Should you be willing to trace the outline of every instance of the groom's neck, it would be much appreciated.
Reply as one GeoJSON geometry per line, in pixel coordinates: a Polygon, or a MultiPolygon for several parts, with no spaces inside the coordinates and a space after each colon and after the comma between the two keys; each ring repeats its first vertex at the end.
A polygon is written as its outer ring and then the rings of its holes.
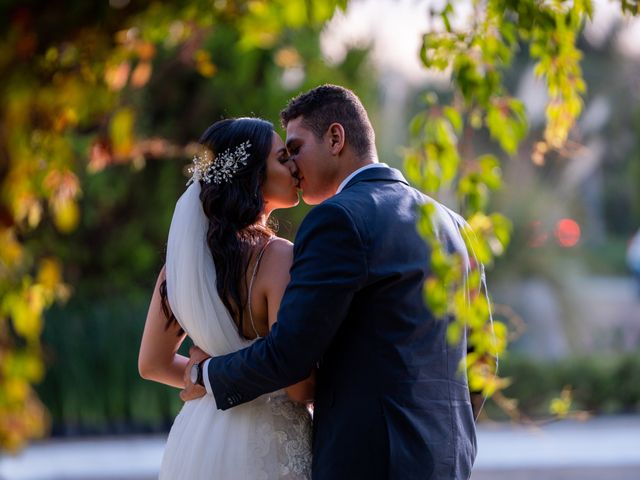
{"type": "Polygon", "coordinates": [[[376,155],[372,155],[365,157],[354,157],[344,162],[338,176],[338,180],[337,185],[339,185],[350,175],[361,168],[374,163],[379,163],[378,159],[376,155]]]}
{"type": "Polygon", "coordinates": [[[335,178],[335,185],[332,186],[332,194],[336,194],[335,193],[348,177],[361,168],[372,164],[379,163],[376,156],[372,156],[368,157],[360,158],[355,157],[342,163],[338,174],[335,178]]]}

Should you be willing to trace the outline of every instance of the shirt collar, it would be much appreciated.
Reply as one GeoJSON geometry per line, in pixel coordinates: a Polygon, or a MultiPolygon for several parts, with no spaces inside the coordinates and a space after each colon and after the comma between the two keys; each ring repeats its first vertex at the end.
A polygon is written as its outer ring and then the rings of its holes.
{"type": "Polygon", "coordinates": [[[364,166],[351,173],[349,176],[344,179],[337,189],[336,194],[340,193],[350,180],[358,174],[363,171],[372,168],[388,168],[388,165],[384,163],[372,163],[364,166]]]}

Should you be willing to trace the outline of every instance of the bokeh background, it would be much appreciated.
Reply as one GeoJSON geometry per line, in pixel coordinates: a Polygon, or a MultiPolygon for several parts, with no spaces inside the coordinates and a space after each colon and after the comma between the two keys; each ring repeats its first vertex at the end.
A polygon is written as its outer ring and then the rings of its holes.
{"type": "MultiPolygon", "coordinates": [[[[451,97],[449,74],[424,68],[418,56],[423,34],[443,24],[435,13],[447,2],[374,0],[285,2],[184,1],[159,3],[112,0],[97,2],[4,1],[0,5],[0,86],[1,90],[0,159],[2,246],[0,257],[0,314],[14,321],[0,324],[0,366],[6,376],[18,371],[27,384],[4,383],[0,403],[16,398],[29,398],[20,418],[3,411],[4,453],[0,451],[0,478],[48,478],[14,474],[7,456],[32,435],[73,440],[166,434],[181,404],[176,390],[142,380],[137,373],[137,354],[151,291],[161,267],[174,203],[184,189],[192,144],[209,124],[223,117],[257,115],[278,123],[278,112],[295,94],[323,83],[338,83],[356,91],[368,109],[376,131],[380,160],[401,169],[411,137],[408,125],[433,97],[451,97]],[[199,16],[204,4],[213,12],[208,20],[199,16]]],[[[485,135],[460,133],[461,157],[492,151],[501,161],[503,185],[491,198],[491,209],[504,213],[512,222],[510,246],[487,271],[496,317],[508,325],[511,346],[501,362],[501,373],[511,384],[488,402],[480,420],[486,424],[499,421],[545,422],[561,415],[579,419],[623,414],[635,419],[640,410],[640,283],[634,281],[627,257],[629,244],[640,227],[640,22],[621,10],[621,3],[600,0],[577,40],[586,85],[583,112],[562,149],[541,156],[537,146],[544,134],[547,88],[537,76],[527,48],[518,52],[503,82],[525,106],[530,129],[515,153],[507,156],[485,135]]],[[[308,206],[275,213],[281,235],[292,240],[308,206]]],[[[464,23],[471,8],[461,1],[455,21],[464,23]]],[[[456,210],[456,196],[446,194],[440,199],[456,210]]]]}

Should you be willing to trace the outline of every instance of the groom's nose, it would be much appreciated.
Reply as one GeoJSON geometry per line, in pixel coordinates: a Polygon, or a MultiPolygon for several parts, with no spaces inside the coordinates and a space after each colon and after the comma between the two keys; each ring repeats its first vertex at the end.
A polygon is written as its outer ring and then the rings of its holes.
{"type": "Polygon", "coordinates": [[[286,164],[288,167],[290,172],[293,177],[297,178],[298,174],[298,169],[297,165],[294,160],[290,157],[286,164]]]}

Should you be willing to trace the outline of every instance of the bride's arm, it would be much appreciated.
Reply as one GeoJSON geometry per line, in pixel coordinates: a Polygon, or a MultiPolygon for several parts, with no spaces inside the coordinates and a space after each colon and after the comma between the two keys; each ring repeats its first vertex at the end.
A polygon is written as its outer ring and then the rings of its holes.
{"type": "MultiPolygon", "coordinates": [[[[262,268],[268,279],[265,289],[267,303],[269,330],[276,323],[278,311],[280,303],[290,279],[289,272],[293,259],[293,252],[292,245],[287,242],[280,241],[276,241],[266,250],[262,268]]],[[[308,378],[296,384],[290,386],[285,389],[288,396],[293,400],[302,403],[308,403],[314,401],[315,389],[315,370],[313,370],[308,378]]]]}
{"type": "Polygon", "coordinates": [[[177,322],[173,322],[167,328],[167,318],[162,309],[160,290],[160,286],[165,279],[165,268],[163,267],[158,277],[149,308],[143,334],[139,353],[138,364],[139,373],[142,378],[182,389],[184,385],[183,375],[188,362],[187,358],[176,353],[186,336],[181,330],[177,322]]]}

